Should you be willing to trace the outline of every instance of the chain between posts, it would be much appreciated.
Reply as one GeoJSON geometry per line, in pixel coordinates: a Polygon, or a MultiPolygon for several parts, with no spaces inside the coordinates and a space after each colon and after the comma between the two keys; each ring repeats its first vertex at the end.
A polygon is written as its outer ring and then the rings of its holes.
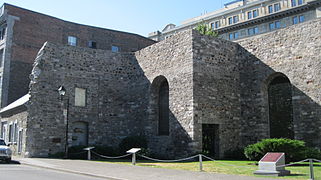
{"type": "Polygon", "coordinates": [[[101,155],[93,151],[91,151],[92,153],[103,158],[110,159],[118,159],[126,157],[131,155],[132,154],[127,154],[120,156],[113,156],[115,157],[111,156],[107,156],[101,155]]]}
{"type": "Polygon", "coordinates": [[[175,162],[184,161],[198,157],[200,155],[197,155],[185,158],[174,160],[163,160],[157,159],[142,155],[138,154],[138,156],[142,157],[149,160],[161,162],[175,162]]]}

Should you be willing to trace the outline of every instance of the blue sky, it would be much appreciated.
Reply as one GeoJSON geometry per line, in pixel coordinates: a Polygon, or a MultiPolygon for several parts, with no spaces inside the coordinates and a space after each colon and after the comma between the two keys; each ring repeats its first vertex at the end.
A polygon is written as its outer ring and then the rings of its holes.
{"type": "Polygon", "coordinates": [[[185,20],[200,15],[205,12],[210,12],[223,7],[223,4],[233,0],[164,0],[160,1],[146,0],[0,0],[1,5],[5,2],[11,4],[31,10],[39,12],[59,18],[77,23],[96,26],[106,28],[130,32],[139,34],[145,36],[150,32],[163,29],[169,23],[179,24],[185,20]]]}

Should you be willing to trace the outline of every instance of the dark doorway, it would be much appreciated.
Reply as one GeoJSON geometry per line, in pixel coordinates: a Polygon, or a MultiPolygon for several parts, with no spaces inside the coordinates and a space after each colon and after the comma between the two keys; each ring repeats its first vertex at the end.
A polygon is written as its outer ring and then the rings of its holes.
{"type": "Polygon", "coordinates": [[[202,124],[202,149],[203,153],[205,153],[211,156],[212,157],[218,158],[219,156],[219,125],[215,124],[202,124]]]}
{"type": "Polygon", "coordinates": [[[286,138],[293,139],[294,137],[293,127],[292,92],[292,87],[290,81],[285,75],[281,75],[274,78],[269,84],[268,89],[269,111],[270,134],[270,138],[286,138]]]}

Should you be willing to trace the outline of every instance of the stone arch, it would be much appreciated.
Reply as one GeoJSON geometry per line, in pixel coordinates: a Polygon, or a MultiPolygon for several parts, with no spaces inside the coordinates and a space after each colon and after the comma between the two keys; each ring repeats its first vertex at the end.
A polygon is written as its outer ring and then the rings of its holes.
{"type": "Polygon", "coordinates": [[[77,121],[72,123],[72,146],[80,146],[78,145],[87,146],[88,144],[88,123],[83,121],[77,121]]]}
{"type": "Polygon", "coordinates": [[[151,97],[152,101],[151,106],[153,111],[154,110],[156,114],[155,113],[155,118],[157,122],[158,135],[169,135],[169,85],[167,80],[164,76],[160,75],[155,78],[152,83],[151,88],[151,97]]]}
{"type": "Polygon", "coordinates": [[[265,82],[265,91],[267,103],[266,104],[268,111],[267,110],[269,129],[269,134],[270,138],[287,138],[294,139],[293,122],[293,116],[292,93],[292,85],[288,77],[282,73],[278,72],[269,76],[265,82]]]}

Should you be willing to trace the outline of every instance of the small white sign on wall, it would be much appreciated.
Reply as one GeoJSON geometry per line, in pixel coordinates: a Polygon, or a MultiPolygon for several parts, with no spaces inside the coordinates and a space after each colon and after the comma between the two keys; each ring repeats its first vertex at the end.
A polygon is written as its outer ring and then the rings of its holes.
{"type": "Polygon", "coordinates": [[[80,88],[75,88],[75,106],[85,107],[86,105],[86,89],[80,88]]]}

